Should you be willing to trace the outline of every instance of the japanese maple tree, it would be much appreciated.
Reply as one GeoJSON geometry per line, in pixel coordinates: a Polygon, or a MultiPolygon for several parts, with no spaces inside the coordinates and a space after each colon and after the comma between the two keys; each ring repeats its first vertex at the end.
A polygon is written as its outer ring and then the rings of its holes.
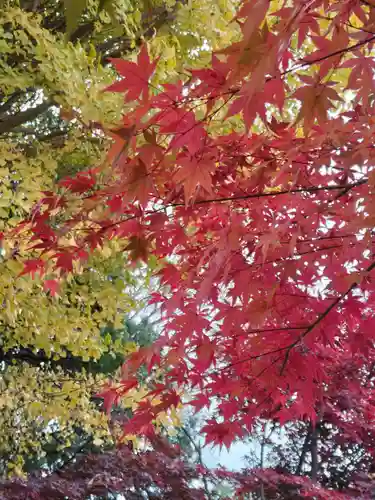
{"type": "Polygon", "coordinates": [[[122,495],[131,500],[150,498],[157,500],[217,500],[227,498],[235,498],[244,499],[257,490],[261,481],[268,483],[268,493],[277,495],[269,498],[286,498],[278,495],[287,487],[292,494],[287,498],[297,499],[308,498],[320,500],[333,499],[344,500],[344,495],[327,496],[331,493],[311,482],[290,476],[279,477],[271,471],[257,471],[238,473],[231,473],[222,469],[212,471],[186,463],[177,448],[158,438],[154,443],[155,448],[136,453],[127,446],[123,446],[113,451],[82,456],[73,464],[69,464],[62,470],[49,476],[35,475],[27,480],[16,479],[0,482],[0,497],[5,500],[17,500],[21,498],[27,500],[49,500],[56,499],[83,500],[89,498],[110,498],[122,495]],[[235,497],[222,496],[218,487],[224,480],[235,497]]]}
{"type": "MultiPolygon", "coordinates": [[[[348,352],[336,357],[331,370],[332,378],[330,384],[325,386],[322,398],[317,406],[317,418],[315,422],[303,420],[286,422],[279,416],[274,419],[271,415],[258,421],[251,434],[252,445],[248,447],[259,451],[248,456],[248,465],[254,469],[272,468],[277,475],[282,478],[294,476],[300,478],[308,477],[313,481],[331,490],[332,497],[334,491],[344,492],[347,498],[370,498],[374,491],[373,475],[374,471],[373,449],[374,445],[374,420],[372,416],[374,411],[373,382],[373,348],[367,352],[365,364],[362,353],[352,354],[348,352]]],[[[284,483],[284,493],[295,487],[284,483]]],[[[275,498],[267,491],[266,498],[275,498]]]]}
{"type": "MultiPolygon", "coordinates": [[[[158,413],[184,402],[182,394],[192,394],[191,403],[197,410],[210,407],[213,414],[203,429],[207,442],[226,446],[250,432],[257,418],[272,418],[284,423],[306,419],[316,426],[328,386],[337,390],[337,364],[355,365],[357,373],[368,370],[367,356],[373,347],[375,329],[373,271],[375,264],[373,253],[375,186],[373,159],[374,113],[373,62],[375,34],[375,3],[371,0],[284,0],[244,0],[233,22],[240,26],[242,35],[225,49],[213,53],[210,68],[184,70],[179,79],[161,85],[151,82],[157,60],[151,61],[145,46],[134,63],[113,60],[121,78],[106,91],[123,93],[127,108],[120,126],[98,128],[98,133],[108,133],[115,139],[104,162],[61,182],[59,190],[48,192],[18,231],[33,241],[39,254],[24,264],[27,272],[58,280],[77,269],[91,251],[109,239],[119,240],[132,261],[157,259],[160,288],[152,292],[150,302],[159,304],[164,324],[163,336],[152,345],[130,355],[123,369],[123,383],[106,389],[108,406],[136,383],[139,366],[162,367],[166,378],[149,393],[124,428],[125,433],[149,432],[158,413]]],[[[363,408],[363,419],[369,423],[373,418],[371,402],[373,372],[368,390],[358,393],[357,407],[363,408]]]]}

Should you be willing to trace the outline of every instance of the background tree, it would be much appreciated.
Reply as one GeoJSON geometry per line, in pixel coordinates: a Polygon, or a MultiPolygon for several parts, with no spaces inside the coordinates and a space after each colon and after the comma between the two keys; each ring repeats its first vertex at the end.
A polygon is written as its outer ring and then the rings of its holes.
{"type": "Polygon", "coordinates": [[[116,494],[122,494],[128,499],[174,499],[197,500],[204,497],[204,490],[200,486],[200,474],[189,466],[179,461],[177,451],[166,443],[159,443],[157,451],[148,451],[138,454],[134,453],[126,446],[110,452],[98,454],[92,454],[82,458],[73,466],[67,466],[64,471],[46,478],[40,477],[30,478],[28,482],[20,481],[9,481],[1,484],[0,489],[2,498],[11,500],[18,498],[47,500],[67,498],[81,500],[87,498],[116,498],[116,494]]]}
{"type": "MultiPolygon", "coordinates": [[[[308,477],[313,481],[334,492],[341,492],[349,497],[358,498],[370,498],[374,490],[373,474],[374,468],[373,450],[374,446],[373,397],[373,348],[367,352],[365,369],[363,365],[362,354],[352,355],[345,353],[336,361],[331,384],[325,388],[323,399],[320,402],[316,420],[310,421],[301,419],[297,421],[280,418],[261,420],[252,432],[251,444],[260,452],[248,458],[248,464],[252,469],[272,468],[282,475],[302,477],[308,477]]],[[[279,498],[280,493],[274,490],[265,492],[266,498],[279,498]]],[[[289,495],[290,487],[286,485],[285,495],[289,495]]],[[[262,498],[260,488],[257,498],[262,498]]]]}

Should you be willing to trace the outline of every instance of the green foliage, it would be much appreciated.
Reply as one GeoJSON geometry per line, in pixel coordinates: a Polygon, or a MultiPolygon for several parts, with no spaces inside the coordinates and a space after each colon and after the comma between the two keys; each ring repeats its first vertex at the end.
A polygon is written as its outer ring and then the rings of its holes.
{"type": "Polygon", "coordinates": [[[69,35],[73,32],[76,27],[78,23],[79,18],[85,9],[87,4],[87,0],[64,0],[65,7],[65,11],[67,27],[67,34],[69,35]]]}

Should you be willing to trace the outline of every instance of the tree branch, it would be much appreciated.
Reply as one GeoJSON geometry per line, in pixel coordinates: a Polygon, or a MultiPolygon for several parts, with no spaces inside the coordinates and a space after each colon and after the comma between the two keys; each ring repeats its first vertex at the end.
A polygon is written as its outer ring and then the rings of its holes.
{"type": "Polygon", "coordinates": [[[37,135],[36,138],[39,141],[46,141],[51,140],[55,138],[65,136],[69,134],[69,129],[63,129],[65,130],[59,129],[53,131],[48,134],[42,135],[37,135]]]}
{"type": "Polygon", "coordinates": [[[48,100],[35,107],[26,110],[19,113],[15,115],[8,115],[5,119],[0,121],[0,135],[10,132],[15,128],[25,123],[33,120],[43,113],[53,105],[52,101],[48,100]]]}
{"type": "MultiPolygon", "coordinates": [[[[357,182],[344,185],[336,185],[320,186],[304,187],[276,192],[272,192],[254,193],[245,195],[226,197],[221,198],[200,200],[195,202],[194,205],[198,205],[212,203],[217,203],[235,201],[240,201],[255,198],[269,197],[273,197],[287,194],[306,193],[313,193],[321,191],[349,190],[362,185],[368,182],[367,178],[357,181],[357,182]]],[[[185,203],[173,203],[166,206],[170,207],[185,206],[185,203]]]]}
{"type": "Polygon", "coordinates": [[[317,423],[314,427],[312,423],[311,426],[311,434],[310,432],[311,438],[310,446],[311,458],[311,480],[315,482],[317,481],[318,473],[318,432],[317,423]]]}
{"type": "Polygon", "coordinates": [[[95,27],[95,22],[91,21],[89,22],[81,25],[71,34],[70,39],[71,42],[81,41],[93,31],[95,27]]]}
{"type": "Polygon", "coordinates": [[[19,89],[15,91],[11,94],[12,95],[6,97],[7,100],[1,105],[0,106],[0,117],[7,112],[11,108],[14,103],[16,103],[19,98],[23,95],[24,91],[23,91],[19,89]]]}
{"type": "MultiPolygon", "coordinates": [[[[264,467],[264,460],[266,441],[266,431],[267,421],[264,426],[263,435],[261,445],[260,460],[260,464],[259,464],[261,471],[264,467]]],[[[261,500],[266,500],[265,493],[264,483],[262,480],[260,490],[260,494],[261,500]]]]}
{"type": "MultiPolygon", "coordinates": [[[[135,46],[141,45],[144,39],[151,38],[155,32],[161,28],[167,22],[174,20],[179,5],[186,3],[186,0],[177,0],[175,7],[171,10],[164,5],[147,11],[142,20],[141,32],[136,37],[135,42],[135,46]]],[[[55,103],[49,101],[15,115],[4,116],[0,123],[0,135],[10,132],[16,127],[34,119],[45,111],[55,103]]],[[[109,64],[109,58],[114,57],[120,57],[125,53],[134,50],[129,37],[121,36],[106,41],[96,46],[97,53],[102,54],[101,60],[104,65],[109,64]],[[113,51],[109,53],[104,53],[116,44],[120,45],[113,51]]],[[[70,37],[71,42],[81,41],[91,36],[95,27],[95,22],[91,20],[77,27],[70,37]]],[[[65,21],[63,16],[56,18],[53,11],[53,19],[51,20],[44,15],[44,23],[41,25],[46,29],[52,32],[61,31],[65,29],[65,21]]],[[[25,91],[16,90],[4,104],[0,106],[0,115],[8,111],[17,99],[23,95],[25,91]]],[[[40,0],[32,0],[28,6],[24,6],[25,10],[37,11],[40,5],[40,0]]],[[[18,65],[23,62],[23,58],[18,55],[14,59],[14,64],[18,65]]],[[[8,63],[12,62],[7,58],[8,63]]],[[[38,62],[34,61],[37,66],[38,62]]]]}
{"type": "Polygon", "coordinates": [[[310,61],[302,61],[291,68],[282,73],[282,75],[292,72],[305,66],[309,66],[323,61],[335,56],[351,52],[375,40],[375,35],[350,46],[342,48],[323,56],[317,58],[310,61]]]}
{"type": "MultiPolygon", "coordinates": [[[[299,344],[303,338],[307,336],[313,329],[315,329],[332,310],[349,295],[350,292],[356,288],[359,284],[358,282],[354,282],[345,292],[334,300],[327,308],[323,313],[319,315],[315,321],[299,336],[296,341],[291,344],[288,348],[280,371],[280,375],[282,375],[285,369],[291,350],[299,344]]],[[[370,271],[375,268],[375,260],[372,264],[365,269],[366,274],[370,271]]]]}
{"type": "Polygon", "coordinates": [[[90,370],[90,362],[83,361],[78,357],[69,356],[69,354],[64,358],[54,359],[47,357],[43,351],[34,352],[30,349],[21,347],[21,348],[6,350],[0,348],[0,361],[10,365],[12,365],[16,362],[22,363],[23,362],[30,364],[32,366],[40,366],[44,364],[53,368],[60,367],[67,371],[73,372],[82,371],[82,369],[90,370]]]}
{"type": "Polygon", "coordinates": [[[57,474],[61,474],[62,473],[64,468],[70,464],[84,449],[92,440],[92,436],[90,435],[89,435],[80,443],[77,448],[73,450],[69,457],[61,464],[52,471],[57,474]]]}
{"type": "Polygon", "coordinates": [[[298,465],[294,474],[298,476],[301,475],[302,469],[309,446],[310,443],[311,433],[310,429],[308,429],[302,448],[301,453],[298,465]]]}
{"type": "MultiPolygon", "coordinates": [[[[198,456],[198,460],[199,464],[203,467],[205,467],[203,460],[201,449],[201,448],[194,440],[190,434],[183,425],[181,429],[188,439],[192,445],[198,456]]],[[[206,477],[202,474],[205,492],[207,496],[208,500],[212,500],[212,496],[209,489],[208,484],[206,477]]]]}

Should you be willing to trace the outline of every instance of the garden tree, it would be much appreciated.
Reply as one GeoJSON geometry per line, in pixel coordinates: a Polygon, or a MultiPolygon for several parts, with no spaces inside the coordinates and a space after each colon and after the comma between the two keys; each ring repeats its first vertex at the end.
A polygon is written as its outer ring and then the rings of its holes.
{"type": "MultiPolygon", "coordinates": [[[[142,325],[136,325],[128,321],[124,330],[103,329],[102,334],[107,344],[110,340],[115,346],[105,352],[96,360],[83,361],[81,357],[74,356],[68,351],[63,359],[58,358],[51,360],[40,351],[35,353],[30,349],[20,348],[5,352],[3,358],[1,389],[1,433],[2,437],[0,467],[3,475],[17,467],[16,472],[30,472],[38,468],[51,471],[63,467],[66,462],[72,461],[77,453],[85,453],[113,447],[121,420],[131,415],[132,400],[125,405],[118,405],[112,412],[112,421],[109,425],[106,417],[102,413],[102,399],[94,396],[101,381],[108,377],[115,379],[118,375],[118,370],[124,360],[124,355],[131,344],[145,345],[147,332],[150,340],[154,333],[142,325]]],[[[164,427],[168,432],[169,425],[168,421],[164,421],[164,427]]]]}
{"type": "MultiPolygon", "coordinates": [[[[89,1],[72,16],[72,2],[50,0],[22,1],[2,0],[0,12],[0,230],[6,232],[33,216],[35,206],[46,192],[55,190],[60,180],[102,160],[111,139],[95,130],[96,122],[111,127],[121,118],[121,96],[101,93],[104,87],[113,81],[115,73],[108,63],[111,57],[130,57],[143,40],[149,40],[152,53],[160,58],[157,79],[176,78],[185,59],[198,66],[203,63],[198,56],[202,51],[208,58],[210,47],[219,48],[238,35],[238,28],[226,30],[228,17],[235,7],[235,2],[163,2],[89,1]]],[[[136,347],[132,339],[116,338],[105,333],[105,328],[122,329],[124,317],[142,308],[144,301],[138,292],[148,280],[157,261],[150,259],[148,271],[144,266],[130,266],[126,254],[121,253],[121,243],[109,242],[89,255],[84,265],[69,264],[62,253],[60,263],[74,271],[65,283],[57,283],[53,276],[43,282],[23,272],[23,260],[33,260],[39,250],[39,241],[28,242],[21,234],[11,244],[4,242],[1,251],[0,289],[2,308],[0,312],[1,410],[1,472],[13,471],[20,474],[23,468],[47,462],[58,445],[62,456],[70,456],[81,440],[90,439],[90,443],[111,440],[107,419],[93,397],[102,381],[113,370],[105,366],[111,358],[119,362],[125,354],[136,347]]],[[[128,401],[130,406],[141,393],[135,388],[128,401]]],[[[67,234],[67,244],[73,243],[67,234]]]]}
{"type": "MultiPolygon", "coordinates": [[[[372,205],[373,199],[371,153],[372,93],[366,76],[371,67],[372,36],[373,8],[361,2],[266,2],[244,2],[236,18],[243,32],[242,40],[212,55],[212,68],[191,70],[189,79],[160,87],[148,83],[158,63],[151,60],[144,45],[136,62],[113,60],[122,78],[106,90],[123,94],[135,109],[123,118],[125,125],[111,133],[115,140],[106,160],[77,175],[61,180],[58,191],[47,193],[34,210],[31,218],[3,237],[10,247],[16,235],[38,241],[39,258],[24,261],[24,274],[64,276],[72,270],[70,263],[82,266],[91,251],[108,242],[120,245],[132,261],[155,256],[164,266],[155,270],[165,289],[153,294],[150,303],[161,303],[166,323],[163,335],[152,347],[142,348],[128,358],[123,382],[130,385],[133,371],[144,363],[168,368],[168,382],[156,390],[165,397],[161,410],[180,399],[172,387],[197,386],[201,396],[193,402],[196,407],[207,407],[210,394],[218,395],[219,413],[225,414],[225,424],[212,422],[206,427],[210,441],[241,436],[243,427],[250,427],[253,418],[274,409],[286,420],[305,415],[316,418],[316,405],[332,377],[334,364],[341,353],[366,353],[372,343],[370,328],[372,324],[372,205]]],[[[151,408],[146,402],[138,417],[144,422],[151,416],[151,408]]]]}
{"type": "Polygon", "coordinates": [[[19,481],[8,481],[0,485],[1,497],[5,499],[34,498],[49,500],[66,498],[81,500],[95,494],[95,498],[116,498],[115,494],[121,493],[125,495],[127,499],[194,499],[203,498],[204,490],[199,486],[190,486],[191,480],[199,478],[198,474],[191,468],[178,460],[178,452],[166,443],[160,443],[158,451],[148,451],[138,454],[133,453],[126,445],[108,453],[88,455],[75,464],[69,466],[59,474],[54,474],[47,478],[39,477],[30,478],[27,482],[19,481]]]}
{"type": "MultiPolygon", "coordinates": [[[[116,422],[131,416],[131,408],[120,405],[112,409],[110,429],[112,429],[112,433],[101,437],[97,436],[88,430],[84,423],[91,416],[85,415],[83,421],[75,421],[66,432],[65,428],[62,434],[58,419],[46,426],[45,421],[28,422],[29,431],[42,436],[40,448],[35,453],[33,449],[27,450],[26,454],[22,456],[23,468],[26,473],[34,472],[40,469],[51,472],[65,467],[67,463],[74,461],[77,455],[81,456],[91,452],[99,453],[104,450],[112,449],[116,440],[116,422]]],[[[92,359],[85,361],[68,353],[64,360],[63,366],[66,376],[72,373],[79,374],[85,382],[87,376],[116,377],[119,368],[124,362],[124,353],[120,349],[103,353],[98,359],[92,359]]],[[[145,345],[155,339],[155,331],[150,327],[145,319],[138,323],[127,319],[123,329],[116,330],[112,327],[103,328],[102,334],[106,339],[128,347],[131,341],[137,345],[145,345]]],[[[35,354],[29,349],[24,349],[17,352],[16,357],[24,359],[30,365],[38,367],[41,363],[41,353],[35,354]]],[[[91,394],[84,394],[84,398],[89,398],[96,410],[102,410],[102,399],[97,397],[91,390],[91,394]]],[[[61,358],[53,361],[45,361],[49,367],[55,369],[61,365],[61,358]]],[[[41,411],[40,402],[31,403],[32,415],[41,411]]],[[[9,464],[9,455],[2,455],[2,468],[5,472],[9,464]]],[[[17,438],[15,441],[14,436],[8,439],[9,448],[17,447],[17,438]]],[[[14,352],[7,352],[6,356],[9,360],[13,359],[14,352]]],[[[61,397],[57,388],[50,397],[61,397]]],[[[9,378],[9,371],[5,369],[5,376],[9,378]]],[[[44,382],[44,378],[49,375],[44,372],[42,382],[44,382]]],[[[164,431],[168,436],[168,425],[164,431]]],[[[10,399],[16,399],[12,393],[10,399]]],[[[76,387],[72,387],[73,391],[77,389],[77,383],[76,387]]]]}
{"type": "MultiPolygon", "coordinates": [[[[372,347],[365,353],[367,368],[363,370],[363,353],[352,354],[342,353],[335,361],[332,374],[333,383],[325,387],[323,395],[318,407],[316,423],[306,421],[288,422],[285,426],[282,418],[262,420],[253,429],[251,440],[259,451],[258,456],[249,458],[248,465],[252,468],[272,467],[281,474],[294,474],[298,476],[306,475],[326,488],[347,493],[355,498],[370,497],[374,490],[373,478],[374,466],[373,453],[375,432],[373,418],[374,406],[372,377],[374,368],[372,347]]],[[[268,491],[266,498],[274,498],[268,491]]]]}
{"type": "Polygon", "coordinates": [[[302,500],[306,498],[317,500],[343,500],[349,497],[320,487],[309,480],[287,475],[279,476],[273,471],[244,471],[240,473],[231,473],[221,469],[210,471],[200,467],[193,467],[182,460],[178,450],[167,441],[155,436],[152,440],[154,449],[135,453],[125,445],[111,451],[83,456],[74,464],[69,464],[65,469],[47,476],[41,474],[29,477],[27,481],[16,479],[0,482],[1,499],[8,500],[28,499],[49,500],[59,499],[80,500],[98,498],[106,499],[117,498],[120,494],[128,499],[186,499],[197,500],[204,499],[213,500],[235,498],[243,499],[257,498],[260,483],[267,484],[267,498],[302,500]],[[229,494],[223,493],[220,486],[224,481],[229,494]],[[288,486],[288,495],[283,494],[288,486]],[[208,489],[203,484],[211,484],[208,489]]]}
{"type": "Polygon", "coordinates": [[[197,54],[202,52],[202,46],[219,47],[235,37],[239,30],[227,28],[227,22],[234,10],[235,1],[209,2],[187,2],[178,0],[166,2],[150,1],[128,2],[124,0],[102,2],[86,1],[86,8],[76,20],[74,32],[68,34],[69,43],[66,43],[66,13],[69,19],[70,0],[4,1],[0,21],[0,36],[2,53],[1,70],[1,134],[11,133],[44,140],[67,134],[67,130],[56,117],[60,108],[62,118],[76,114],[75,129],[88,141],[91,123],[98,121],[110,124],[120,116],[119,99],[101,93],[103,86],[113,78],[113,71],[106,68],[111,57],[132,53],[142,40],[152,38],[151,49],[155,56],[160,56],[162,60],[158,70],[158,79],[177,76],[182,61],[188,60],[197,64],[197,54]]]}

